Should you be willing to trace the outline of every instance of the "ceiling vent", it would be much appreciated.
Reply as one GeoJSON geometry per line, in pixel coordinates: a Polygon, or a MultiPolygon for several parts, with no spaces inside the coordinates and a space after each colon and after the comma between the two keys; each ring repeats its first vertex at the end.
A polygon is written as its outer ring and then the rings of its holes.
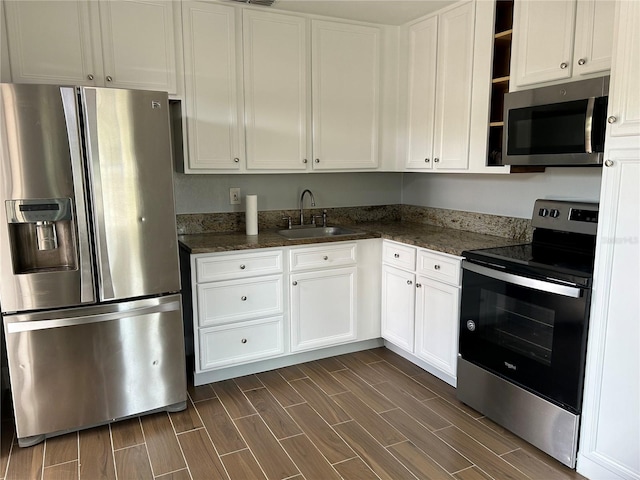
{"type": "Polygon", "coordinates": [[[276,0],[231,0],[241,3],[253,5],[267,6],[267,7],[271,6],[274,2],[276,0]]]}

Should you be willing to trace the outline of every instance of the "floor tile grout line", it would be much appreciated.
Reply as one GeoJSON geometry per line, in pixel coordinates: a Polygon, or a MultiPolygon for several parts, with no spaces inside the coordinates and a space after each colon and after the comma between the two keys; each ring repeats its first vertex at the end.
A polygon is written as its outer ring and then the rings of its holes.
{"type": "Polygon", "coordinates": [[[331,464],[332,466],[339,465],[346,462],[356,459],[360,459],[360,457],[356,454],[355,456],[342,460],[335,462],[331,464]]]}
{"type": "Polygon", "coordinates": [[[114,453],[117,452],[131,448],[144,445],[146,443],[144,442],[139,442],[141,443],[137,443],[126,446],[125,447],[115,448],[112,449],[114,453]]]}
{"type": "Polygon", "coordinates": [[[111,422],[108,426],[109,438],[111,449],[111,453],[114,471],[115,479],[118,480],[118,475],[117,466],[115,458],[115,454],[114,447],[112,431],[112,424],[111,422]]]}

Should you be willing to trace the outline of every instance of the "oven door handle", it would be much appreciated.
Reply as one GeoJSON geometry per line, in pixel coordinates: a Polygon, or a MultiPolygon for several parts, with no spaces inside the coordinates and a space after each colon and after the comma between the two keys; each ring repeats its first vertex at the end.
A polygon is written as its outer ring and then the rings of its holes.
{"type": "Polygon", "coordinates": [[[560,295],[573,298],[580,298],[582,293],[580,288],[562,285],[504,272],[498,271],[471,263],[465,260],[462,268],[494,279],[521,286],[541,291],[560,295]]]}

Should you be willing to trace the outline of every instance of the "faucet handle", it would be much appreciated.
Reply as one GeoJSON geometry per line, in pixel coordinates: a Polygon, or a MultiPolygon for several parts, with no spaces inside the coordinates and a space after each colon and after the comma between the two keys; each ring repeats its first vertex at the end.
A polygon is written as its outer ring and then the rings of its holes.
{"type": "Polygon", "coordinates": [[[292,220],[291,216],[283,216],[282,218],[283,220],[287,220],[287,227],[288,229],[292,229],[292,220]]]}
{"type": "MultiPolygon", "coordinates": [[[[313,226],[317,226],[316,219],[322,219],[325,217],[322,215],[312,215],[311,218],[311,222],[313,226]]],[[[325,226],[327,225],[322,225],[325,226]]]]}
{"type": "Polygon", "coordinates": [[[323,209],[322,217],[323,223],[323,227],[327,227],[327,210],[325,209],[323,209]]]}

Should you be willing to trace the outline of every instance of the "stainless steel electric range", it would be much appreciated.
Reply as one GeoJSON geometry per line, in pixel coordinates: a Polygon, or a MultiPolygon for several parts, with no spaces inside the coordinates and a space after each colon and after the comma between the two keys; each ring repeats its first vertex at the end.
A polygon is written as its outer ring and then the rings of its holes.
{"type": "Polygon", "coordinates": [[[464,252],[457,391],[460,400],[570,467],[575,467],[582,397],[598,210],[598,204],[545,200],[536,200],[532,218],[533,240],[528,244],[464,252]]]}

